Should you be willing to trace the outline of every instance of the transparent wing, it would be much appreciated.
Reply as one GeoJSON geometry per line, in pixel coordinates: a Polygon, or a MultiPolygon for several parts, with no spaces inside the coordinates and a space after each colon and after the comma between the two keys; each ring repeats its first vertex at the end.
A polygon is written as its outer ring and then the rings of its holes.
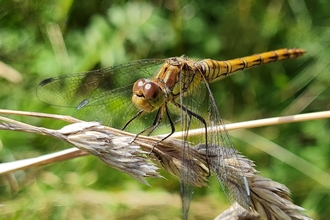
{"type": "Polygon", "coordinates": [[[131,84],[140,78],[149,78],[155,75],[155,72],[164,61],[160,59],[148,59],[142,60],[134,61],[112,67],[81,73],[67,75],[46,79],[40,83],[37,90],[37,94],[40,100],[54,105],[76,107],[85,99],[90,100],[102,97],[103,93],[131,84]]]}
{"type": "MultiPolygon", "coordinates": [[[[242,191],[243,186],[247,184],[247,182],[239,165],[238,166],[237,173],[232,173],[228,174],[225,168],[225,158],[233,158],[229,163],[238,164],[239,162],[237,155],[232,143],[229,135],[221,118],[214,98],[207,82],[194,82],[194,74],[201,74],[201,73],[186,70],[182,77],[186,77],[185,82],[195,83],[194,89],[190,90],[181,96],[179,102],[181,105],[183,140],[183,145],[184,151],[189,150],[188,141],[191,143],[205,143],[209,146],[225,146],[210,150],[206,146],[206,155],[213,158],[209,158],[209,168],[215,173],[224,192],[229,201],[233,204],[237,201],[245,208],[249,208],[249,196],[248,185],[245,191],[242,191]],[[194,128],[205,128],[205,134],[198,137],[189,137],[189,130],[194,128]],[[204,127],[205,126],[213,128],[214,133],[204,127]],[[242,178],[237,178],[238,175],[242,178]]],[[[193,187],[190,183],[191,175],[188,168],[181,173],[181,191],[183,214],[184,219],[188,219],[188,213],[193,192],[193,187]]],[[[182,159],[184,166],[189,168],[193,159],[186,157],[191,154],[184,153],[182,159]]]]}
{"type": "MultiPolygon", "coordinates": [[[[99,70],[92,71],[68,75],[47,79],[41,82],[37,89],[37,94],[40,100],[53,105],[72,107],[76,108],[75,116],[81,119],[99,121],[107,125],[122,129],[124,122],[132,118],[138,111],[131,101],[132,91],[132,86],[135,81],[141,78],[152,78],[165,60],[159,59],[148,59],[129,62],[124,64],[99,70]]],[[[143,126],[141,122],[137,123],[136,130],[143,126]]]]}
{"type": "Polygon", "coordinates": [[[246,177],[244,176],[243,167],[240,163],[238,157],[224,123],[220,116],[220,114],[214,98],[209,86],[208,82],[205,82],[208,91],[209,99],[209,112],[208,127],[211,127],[213,131],[208,131],[208,146],[222,146],[224,147],[213,148],[211,151],[206,145],[206,152],[209,156],[214,158],[209,158],[210,166],[212,170],[217,177],[221,186],[226,196],[233,205],[236,200],[244,209],[249,209],[250,205],[250,194],[248,185],[246,177]],[[232,158],[231,161],[227,162],[227,167],[229,163],[238,168],[235,173],[231,173],[229,174],[225,168],[226,167],[225,160],[227,158],[232,158]]]}
{"type": "MultiPolygon", "coordinates": [[[[201,136],[196,138],[189,137],[189,130],[196,128],[204,127],[205,126],[201,120],[195,117],[203,118],[202,112],[205,113],[207,109],[203,107],[203,100],[205,100],[205,86],[199,82],[195,81],[195,74],[200,74],[197,72],[185,70],[183,74],[180,74],[180,77],[185,77],[185,79],[180,79],[178,82],[193,83],[195,88],[184,93],[181,90],[181,96],[175,101],[181,105],[180,111],[181,119],[181,129],[183,134],[182,139],[183,152],[182,157],[183,166],[185,167],[180,174],[181,178],[181,189],[182,209],[183,219],[188,219],[188,214],[190,207],[192,197],[194,188],[192,184],[194,177],[192,171],[191,173],[194,158],[190,157],[191,153],[186,152],[190,150],[190,145],[200,143],[205,143],[205,137],[201,136]]],[[[180,88],[186,87],[181,85],[180,88]]]]}

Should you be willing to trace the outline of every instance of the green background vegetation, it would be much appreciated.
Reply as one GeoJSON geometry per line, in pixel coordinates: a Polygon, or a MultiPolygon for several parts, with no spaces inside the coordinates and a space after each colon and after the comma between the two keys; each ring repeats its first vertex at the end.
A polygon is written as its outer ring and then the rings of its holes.
{"type": "MultiPolygon", "coordinates": [[[[163,58],[185,54],[190,57],[224,60],[286,47],[299,47],[309,52],[301,58],[262,66],[233,75],[212,85],[222,117],[230,122],[236,122],[302,113],[329,110],[330,54],[330,30],[329,1],[297,0],[284,1],[280,0],[260,1],[243,0],[223,1],[180,1],[176,0],[154,1],[87,1],[53,0],[49,1],[15,0],[11,1],[1,0],[0,5],[0,60],[20,72],[24,80],[16,84],[0,77],[0,108],[7,109],[67,114],[72,114],[72,109],[54,107],[40,102],[35,95],[36,86],[44,78],[105,67],[137,59],[152,58],[163,58]],[[60,44],[62,36],[65,44],[60,44]]],[[[95,157],[88,156],[41,167],[26,170],[0,177],[0,218],[13,219],[180,219],[179,181],[163,173],[168,179],[154,179],[148,180],[152,187],[148,187],[109,167],[95,157]]],[[[316,219],[326,219],[330,214],[330,184],[322,185],[309,176],[281,161],[287,154],[276,158],[264,152],[258,138],[262,137],[288,150],[327,173],[330,167],[330,149],[329,120],[322,120],[252,129],[255,136],[246,135],[242,138],[233,138],[235,147],[255,162],[262,175],[285,184],[291,190],[294,203],[308,209],[305,213],[316,219]],[[251,140],[247,144],[245,138],[251,140]]],[[[31,134],[0,131],[0,161],[5,162],[42,155],[71,147],[56,140],[31,134]]],[[[212,219],[229,205],[216,179],[211,176],[208,188],[196,189],[190,213],[190,219],[212,219]]],[[[58,127],[56,123],[46,120],[25,118],[20,120],[39,126],[58,127]]],[[[308,166],[301,164],[301,170],[309,170],[308,166]]],[[[322,178],[328,177],[320,172],[315,174],[322,178]]]]}

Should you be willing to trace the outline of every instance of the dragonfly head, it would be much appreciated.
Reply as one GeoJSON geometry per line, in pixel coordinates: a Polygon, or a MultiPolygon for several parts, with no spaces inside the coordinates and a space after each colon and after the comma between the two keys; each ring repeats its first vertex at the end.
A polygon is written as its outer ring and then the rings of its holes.
{"type": "Polygon", "coordinates": [[[165,96],[164,93],[158,84],[150,80],[146,79],[139,79],[134,83],[133,88],[133,92],[132,101],[135,105],[137,107],[142,110],[149,112],[151,112],[163,105],[165,100],[165,96]]]}

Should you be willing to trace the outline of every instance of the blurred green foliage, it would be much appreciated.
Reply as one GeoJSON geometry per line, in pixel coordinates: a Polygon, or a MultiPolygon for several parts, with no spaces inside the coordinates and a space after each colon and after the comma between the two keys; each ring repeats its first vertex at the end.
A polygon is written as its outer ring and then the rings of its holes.
{"type": "MultiPolygon", "coordinates": [[[[163,58],[185,54],[190,57],[224,60],[286,47],[296,47],[306,49],[309,53],[299,59],[269,64],[233,75],[212,85],[213,90],[223,118],[233,122],[326,110],[330,108],[329,96],[330,30],[329,1],[295,0],[284,1],[280,0],[256,1],[247,0],[219,1],[180,1],[176,0],[154,1],[85,1],[53,0],[49,1],[27,0],[4,1],[0,2],[0,60],[20,72],[24,80],[16,84],[0,77],[0,108],[69,114],[73,110],[46,105],[36,98],[35,89],[41,80],[48,77],[105,67],[137,59],[152,58],[163,58]]],[[[14,219],[180,219],[179,181],[165,174],[167,179],[149,180],[152,188],[144,186],[127,176],[110,168],[94,157],[88,156],[43,167],[17,172],[0,178],[1,218],[14,219]]],[[[248,144],[242,139],[234,139],[235,147],[254,160],[263,175],[285,184],[292,192],[292,197],[295,203],[305,208],[307,214],[316,219],[326,219],[329,215],[330,185],[321,185],[310,176],[306,175],[255,147],[252,143],[248,144]]],[[[320,120],[254,129],[254,133],[283,147],[327,173],[330,167],[330,153],[329,120],[320,120]]],[[[58,141],[35,135],[0,131],[0,160],[6,162],[41,155],[70,147],[58,141]]],[[[189,219],[210,219],[220,213],[228,205],[215,178],[210,177],[210,187],[196,190],[189,219]]],[[[19,118],[39,126],[57,126],[46,120],[19,118]]],[[[301,166],[302,170],[310,168],[301,166]]]]}

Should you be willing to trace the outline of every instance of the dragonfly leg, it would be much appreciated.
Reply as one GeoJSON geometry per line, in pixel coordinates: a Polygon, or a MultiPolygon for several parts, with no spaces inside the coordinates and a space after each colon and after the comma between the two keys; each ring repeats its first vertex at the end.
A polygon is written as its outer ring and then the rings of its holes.
{"type": "MultiPolygon", "coordinates": [[[[150,129],[152,130],[148,133],[148,137],[158,125],[161,122],[162,118],[161,114],[161,110],[159,109],[156,117],[153,123],[154,124],[150,126],[145,129],[137,134],[136,135],[132,141],[133,143],[136,140],[139,135],[145,132],[150,129]]],[[[137,114],[126,123],[122,129],[123,130],[134,120],[141,115],[144,111],[145,110],[140,110],[137,114]]]]}
{"type": "Polygon", "coordinates": [[[163,117],[163,113],[162,109],[159,109],[156,116],[154,121],[152,125],[152,126],[149,127],[143,131],[143,132],[147,130],[151,130],[147,133],[147,136],[150,136],[151,134],[156,128],[160,123],[162,121],[163,117]]]}
{"type": "MultiPolygon", "coordinates": [[[[166,115],[169,120],[171,128],[171,132],[166,136],[159,141],[160,142],[166,139],[172,135],[175,131],[175,127],[173,122],[170,116],[169,110],[168,109],[166,105],[165,109],[166,115]]],[[[163,118],[161,115],[161,119],[160,117],[157,124],[156,122],[152,129],[148,134],[148,136],[152,133],[162,120],[163,118]]]]}
{"type": "MultiPolygon", "coordinates": [[[[166,105],[165,107],[165,111],[170,123],[171,128],[171,132],[166,136],[154,144],[153,145],[152,149],[150,150],[149,155],[151,154],[157,144],[163,141],[172,135],[175,131],[175,127],[170,115],[169,111],[166,105]]],[[[162,113],[160,118],[158,118],[158,113],[156,119],[154,123],[157,121],[159,122],[155,124],[152,129],[148,134],[149,135],[150,135],[162,120],[162,115],[163,115],[162,113]]]]}
{"type": "MultiPolygon", "coordinates": [[[[164,111],[164,109],[169,120],[171,128],[171,132],[166,136],[160,140],[155,143],[152,148],[148,154],[150,155],[153,151],[156,145],[171,136],[175,131],[175,127],[170,115],[169,111],[166,105],[165,106],[165,107],[160,108],[158,111],[154,121],[153,124],[137,134],[133,140],[132,142],[134,142],[139,135],[149,130],[148,135],[147,133],[148,137],[157,127],[162,121],[163,119],[164,111]]],[[[131,119],[129,122],[132,121],[131,119]]],[[[135,117],[136,118],[138,115],[135,117]]]]}
{"type": "Polygon", "coordinates": [[[144,111],[145,110],[140,110],[137,114],[126,123],[122,129],[123,130],[125,130],[128,125],[134,120],[141,115],[144,111]]]}
{"type": "MultiPolygon", "coordinates": [[[[148,137],[156,128],[160,123],[162,121],[163,115],[163,109],[161,108],[159,108],[156,116],[154,121],[152,125],[146,128],[142,131],[137,134],[136,135],[132,142],[134,142],[139,135],[149,130],[150,130],[148,134],[147,133],[148,137]]],[[[138,116],[139,116],[139,112],[135,117],[128,122],[129,123],[133,120],[138,116]]],[[[140,112],[143,111],[142,109],[140,112]]]]}

